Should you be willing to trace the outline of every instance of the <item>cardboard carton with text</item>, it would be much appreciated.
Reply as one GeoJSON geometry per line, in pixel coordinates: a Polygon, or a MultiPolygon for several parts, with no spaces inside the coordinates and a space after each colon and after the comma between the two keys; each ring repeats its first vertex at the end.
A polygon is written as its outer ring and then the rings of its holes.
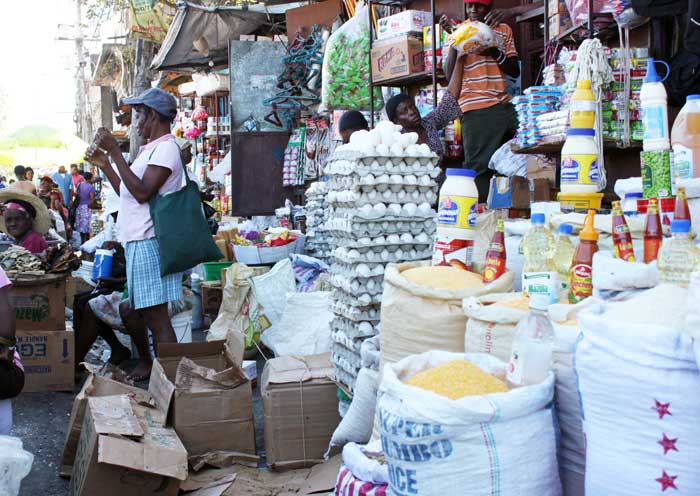
{"type": "Polygon", "coordinates": [[[74,334],[72,329],[69,327],[62,331],[40,331],[16,329],[17,350],[21,357],[25,372],[25,381],[23,392],[73,391],[74,385],[74,334]]]}

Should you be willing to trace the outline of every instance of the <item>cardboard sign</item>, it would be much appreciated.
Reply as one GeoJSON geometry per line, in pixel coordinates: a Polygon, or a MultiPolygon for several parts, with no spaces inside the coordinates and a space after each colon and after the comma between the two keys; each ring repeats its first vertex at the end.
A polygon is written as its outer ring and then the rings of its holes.
{"type": "Polygon", "coordinates": [[[261,395],[263,400],[265,445],[267,450],[267,462],[274,469],[307,467],[321,463],[333,433],[340,420],[338,409],[337,386],[330,378],[333,374],[333,367],[330,361],[330,354],[324,354],[301,357],[280,357],[268,361],[261,376],[261,395]]]}
{"type": "Polygon", "coordinates": [[[386,80],[410,75],[424,70],[423,50],[422,41],[418,38],[405,35],[378,43],[372,47],[371,53],[372,73],[373,81],[378,82],[386,80]]]}
{"type": "Polygon", "coordinates": [[[67,391],[72,391],[74,386],[74,334],[71,328],[64,331],[32,331],[16,330],[17,349],[20,355],[25,371],[25,379],[24,392],[67,391]]]}
{"type": "Polygon", "coordinates": [[[30,282],[13,280],[13,285],[10,290],[10,303],[14,310],[17,329],[27,330],[50,331],[54,330],[61,331],[65,329],[66,283],[64,277],[47,276],[39,280],[30,282]]]}

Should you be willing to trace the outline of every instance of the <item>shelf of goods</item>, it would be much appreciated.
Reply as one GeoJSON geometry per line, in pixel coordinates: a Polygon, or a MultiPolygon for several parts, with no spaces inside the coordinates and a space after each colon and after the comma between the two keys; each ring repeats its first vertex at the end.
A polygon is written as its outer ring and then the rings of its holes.
{"type": "MultiPolygon", "coordinates": [[[[564,143],[563,141],[558,141],[554,142],[544,142],[533,146],[525,147],[512,146],[511,149],[514,154],[528,154],[549,155],[558,154],[560,153],[564,143]]],[[[632,141],[628,147],[623,146],[622,144],[614,140],[606,139],[604,145],[606,150],[641,150],[641,141],[632,141]]]]}
{"type": "Polygon", "coordinates": [[[332,355],[337,381],[353,391],[360,365],[360,347],[363,341],[378,334],[384,271],[387,264],[431,258],[432,239],[435,229],[435,210],[430,206],[436,203],[438,186],[435,180],[440,172],[437,155],[425,153],[421,156],[377,156],[347,149],[335,151],[325,171],[329,178],[326,200],[328,215],[325,227],[329,235],[332,252],[331,281],[333,288],[333,311],[336,317],[331,324],[332,340],[332,355]]]}

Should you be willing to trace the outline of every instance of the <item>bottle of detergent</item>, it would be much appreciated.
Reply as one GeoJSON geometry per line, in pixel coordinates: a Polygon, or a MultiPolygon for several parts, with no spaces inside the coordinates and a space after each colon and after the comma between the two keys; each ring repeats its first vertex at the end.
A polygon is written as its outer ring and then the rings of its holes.
{"type": "Polygon", "coordinates": [[[656,70],[655,65],[656,61],[663,64],[667,67],[667,77],[669,68],[665,62],[649,58],[647,71],[640,94],[642,113],[642,121],[644,129],[643,140],[643,151],[662,151],[670,149],[667,102],[667,94],[663,82],[666,78],[661,79],[656,70]]]}
{"type": "Polygon", "coordinates": [[[570,109],[570,127],[581,129],[593,129],[595,125],[596,99],[591,89],[591,80],[577,80],[577,88],[571,96],[570,109]]]}
{"type": "Polygon", "coordinates": [[[700,177],[700,95],[688,95],[686,102],[674,123],[671,134],[671,138],[673,154],[672,167],[672,181],[675,186],[678,179],[684,179],[700,177]]]}

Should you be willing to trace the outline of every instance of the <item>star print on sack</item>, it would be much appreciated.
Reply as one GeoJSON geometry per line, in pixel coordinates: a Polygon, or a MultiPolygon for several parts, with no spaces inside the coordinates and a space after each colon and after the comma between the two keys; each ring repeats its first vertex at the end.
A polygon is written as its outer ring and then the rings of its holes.
{"type": "Polygon", "coordinates": [[[676,441],[677,443],[678,438],[668,438],[664,432],[663,435],[663,439],[657,442],[659,444],[663,447],[665,456],[669,451],[673,450],[674,451],[679,452],[676,446],[676,441]]]}
{"type": "Polygon", "coordinates": [[[675,481],[677,478],[677,476],[669,476],[663,469],[661,478],[654,479],[661,484],[662,491],[665,492],[667,489],[672,488],[678,490],[677,486],[675,485],[675,481]]]}
{"type": "Polygon", "coordinates": [[[670,403],[662,403],[655,399],[655,406],[651,407],[651,409],[657,411],[659,416],[659,419],[664,419],[662,418],[666,415],[672,415],[672,414],[669,409],[670,407],[670,403]]]}

